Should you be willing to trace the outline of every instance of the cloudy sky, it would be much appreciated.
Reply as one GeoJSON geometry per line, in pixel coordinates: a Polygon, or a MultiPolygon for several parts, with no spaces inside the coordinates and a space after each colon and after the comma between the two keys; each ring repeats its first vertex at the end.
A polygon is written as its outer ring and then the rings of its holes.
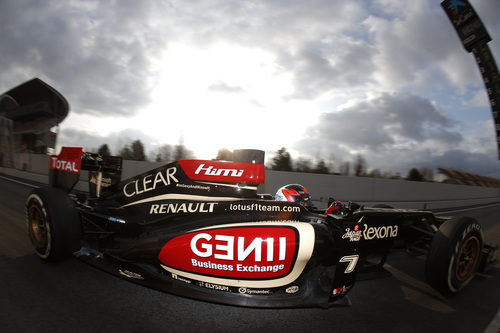
{"type": "MultiPolygon", "coordinates": [[[[70,114],[60,126],[59,145],[83,146],[91,150],[107,142],[115,153],[125,144],[137,139],[144,143],[151,157],[162,144],[176,144],[181,141],[200,158],[213,159],[220,148],[252,148],[265,150],[269,159],[280,147],[286,147],[294,158],[323,159],[335,166],[363,155],[369,167],[406,174],[410,167],[447,167],[499,177],[500,171],[491,111],[482,80],[473,56],[465,51],[438,0],[403,1],[399,0],[317,1],[274,0],[250,1],[231,0],[155,1],[76,1],[1,0],[0,5],[0,93],[33,77],[39,77],[60,91],[71,104],[70,114]]],[[[493,38],[489,45],[495,57],[500,62],[500,2],[496,0],[470,0],[493,38]]]]}

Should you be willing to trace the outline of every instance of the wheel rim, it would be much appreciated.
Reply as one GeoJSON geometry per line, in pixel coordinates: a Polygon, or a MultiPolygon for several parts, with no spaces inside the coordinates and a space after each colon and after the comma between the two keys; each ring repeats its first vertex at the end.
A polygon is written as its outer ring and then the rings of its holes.
{"type": "Polygon", "coordinates": [[[47,232],[47,226],[45,217],[43,213],[38,205],[30,205],[29,212],[28,225],[31,238],[35,246],[40,249],[45,249],[47,246],[47,239],[48,241],[47,232]]]}
{"type": "Polygon", "coordinates": [[[456,278],[460,281],[464,281],[471,277],[474,274],[477,262],[478,262],[480,249],[480,241],[476,236],[472,236],[465,241],[461,247],[457,258],[456,269],[456,278]]]}

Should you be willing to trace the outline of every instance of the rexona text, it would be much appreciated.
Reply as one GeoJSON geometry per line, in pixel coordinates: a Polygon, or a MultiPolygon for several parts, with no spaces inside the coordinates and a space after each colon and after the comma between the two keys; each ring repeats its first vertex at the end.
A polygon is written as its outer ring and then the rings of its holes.
{"type": "Polygon", "coordinates": [[[398,233],[398,227],[399,226],[395,225],[382,226],[376,227],[377,226],[369,227],[365,224],[364,225],[363,236],[366,240],[379,239],[389,238],[393,238],[397,237],[398,233]]]}
{"type": "Polygon", "coordinates": [[[143,177],[130,182],[126,184],[123,188],[123,192],[126,197],[132,197],[139,194],[153,190],[154,190],[159,186],[166,186],[170,185],[172,181],[176,183],[178,182],[178,179],[174,176],[177,170],[177,167],[172,167],[165,170],[158,171],[156,174],[150,174],[143,177]]]}
{"type": "Polygon", "coordinates": [[[51,157],[51,169],[55,169],[56,170],[74,172],[79,173],[80,171],[76,166],[76,162],[74,161],[70,161],[58,160],[57,157],[51,157]]]}
{"type": "Polygon", "coordinates": [[[237,177],[241,177],[245,171],[241,169],[240,170],[234,169],[225,169],[219,168],[219,169],[212,167],[214,166],[209,166],[205,167],[205,164],[200,164],[196,170],[195,173],[197,175],[204,171],[204,175],[210,176],[237,177]]]}

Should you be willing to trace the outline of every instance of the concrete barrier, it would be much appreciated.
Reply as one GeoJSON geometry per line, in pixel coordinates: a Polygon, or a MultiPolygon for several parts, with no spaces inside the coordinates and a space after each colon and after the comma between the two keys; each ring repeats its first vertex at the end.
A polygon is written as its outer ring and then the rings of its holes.
{"type": "MultiPolygon", "coordinates": [[[[500,202],[500,189],[460,185],[373,178],[303,173],[266,170],[266,184],[259,186],[259,192],[273,194],[282,186],[287,184],[298,183],[306,187],[309,191],[316,206],[322,208],[326,206],[329,196],[341,201],[352,201],[370,206],[380,203],[388,204],[396,208],[428,209],[432,210],[450,208],[463,207],[500,202]]],[[[48,175],[49,155],[17,154],[16,159],[16,169],[0,168],[0,173],[45,184],[48,184],[48,175]]],[[[122,180],[160,166],[165,163],[159,163],[135,161],[123,161],[122,180]]],[[[88,190],[88,175],[87,171],[82,171],[80,182],[76,185],[76,189],[84,191],[88,190]]]]}
{"type": "Polygon", "coordinates": [[[434,209],[469,206],[496,202],[500,202],[500,189],[481,187],[449,184],[400,180],[345,176],[289,172],[266,170],[266,183],[264,187],[264,192],[274,194],[283,184],[298,183],[304,186],[309,190],[313,200],[320,207],[327,204],[329,196],[341,201],[351,201],[368,205],[381,204],[388,204],[397,208],[434,209]]]}

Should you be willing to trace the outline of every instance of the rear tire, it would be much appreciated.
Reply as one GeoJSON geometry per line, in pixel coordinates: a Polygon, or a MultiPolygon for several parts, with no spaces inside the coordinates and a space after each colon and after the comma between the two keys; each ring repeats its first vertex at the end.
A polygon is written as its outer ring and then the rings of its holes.
{"type": "Polygon", "coordinates": [[[31,191],[26,201],[26,214],[29,237],[34,247],[36,254],[42,259],[46,261],[57,261],[68,257],[74,252],[80,249],[81,245],[81,229],[78,212],[76,211],[74,202],[70,198],[67,193],[60,189],[51,187],[44,187],[42,188],[36,188],[31,191]]]}
{"type": "Polygon", "coordinates": [[[480,224],[475,219],[468,217],[457,217],[446,221],[440,227],[438,231],[433,238],[427,259],[425,271],[427,282],[434,288],[444,294],[453,294],[458,292],[466,286],[473,278],[480,264],[483,244],[483,238],[480,224]]]}

